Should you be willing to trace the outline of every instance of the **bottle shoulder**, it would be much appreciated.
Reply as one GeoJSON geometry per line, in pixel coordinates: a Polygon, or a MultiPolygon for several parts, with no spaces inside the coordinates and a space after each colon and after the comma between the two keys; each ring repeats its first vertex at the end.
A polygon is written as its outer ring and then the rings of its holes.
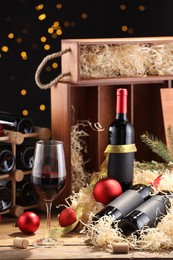
{"type": "Polygon", "coordinates": [[[109,126],[109,128],[108,128],[110,132],[113,132],[117,130],[120,130],[125,129],[128,133],[128,131],[130,132],[134,132],[134,127],[130,122],[123,120],[119,120],[115,119],[109,126]]]}

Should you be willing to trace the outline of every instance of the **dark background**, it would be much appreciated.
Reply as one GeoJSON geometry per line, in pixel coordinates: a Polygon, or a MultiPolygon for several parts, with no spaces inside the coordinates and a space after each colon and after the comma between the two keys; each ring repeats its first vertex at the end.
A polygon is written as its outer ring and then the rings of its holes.
{"type": "MultiPolygon", "coordinates": [[[[35,73],[38,66],[44,58],[49,54],[55,53],[61,51],[61,39],[76,38],[108,38],[131,37],[158,36],[169,36],[173,35],[173,24],[172,20],[173,6],[173,1],[169,0],[162,1],[152,0],[74,0],[7,0],[1,2],[0,15],[0,87],[1,91],[0,98],[0,110],[29,116],[34,121],[35,125],[50,127],[50,90],[40,90],[35,82],[35,73]],[[59,22],[59,27],[53,29],[53,33],[48,33],[48,28],[51,28],[55,22],[59,22]],[[42,14],[46,14],[46,18],[42,21],[37,18],[42,14]],[[24,50],[28,58],[22,59],[21,54],[24,50]],[[41,42],[42,36],[46,37],[46,42],[41,42]],[[50,46],[49,50],[44,49],[45,44],[50,46]],[[8,38],[10,33],[14,33],[12,39],[8,38]],[[37,10],[40,4],[43,5],[41,10],[37,10]],[[56,33],[56,29],[59,29],[60,35],[56,33]],[[42,104],[45,109],[39,109],[42,104]],[[26,94],[21,95],[23,89],[26,94]]],[[[42,82],[47,83],[61,73],[61,62],[59,57],[56,61],[57,68],[53,68],[51,64],[47,64],[42,74],[42,82]]]]}

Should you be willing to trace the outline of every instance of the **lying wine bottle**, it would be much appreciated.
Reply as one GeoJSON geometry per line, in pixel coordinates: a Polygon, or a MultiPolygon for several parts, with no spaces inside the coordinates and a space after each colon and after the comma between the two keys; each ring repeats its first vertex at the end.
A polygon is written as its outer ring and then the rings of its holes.
{"type": "Polygon", "coordinates": [[[123,234],[127,236],[134,232],[137,236],[139,231],[140,230],[147,227],[156,227],[156,226],[163,216],[167,214],[167,209],[171,206],[169,198],[169,195],[155,195],[150,198],[150,199],[146,201],[138,207],[128,215],[119,222],[119,228],[122,230],[123,234]]]}
{"type": "Polygon", "coordinates": [[[12,204],[12,194],[10,190],[6,187],[4,186],[0,186],[0,212],[2,212],[10,208],[12,204]]]}
{"type": "Polygon", "coordinates": [[[37,195],[35,191],[31,182],[29,181],[21,181],[23,182],[18,182],[16,186],[16,201],[17,205],[25,206],[29,205],[33,205],[37,200],[37,195]]]}
{"type": "MultiPolygon", "coordinates": [[[[32,204],[36,203],[38,197],[37,194],[33,188],[32,182],[24,178],[24,180],[20,182],[16,182],[16,204],[21,206],[25,206],[34,205],[32,204]]],[[[11,190],[12,186],[11,180],[6,183],[6,187],[10,190],[11,190]]]]}
{"type": "Polygon", "coordinates": [[[26,134],[33,132],[33,123],[31,119],[30,118],[17,115],[15,115],[11,113],[0,111],[0,124],[2,125],[3,129],[7,130],[11,130],[20,132],[26,134]]]}
{"type": "Polygon", "coordinates": [[[101,217],[105,216],[105,215],[113,217],[114,220],[120,220],[141,204],[146,200],[149,199],[152,193],[152,186],[148,186],[143,184],[137,184],[135,185],[134,185],[128,190],[124,192],[116,198],[106,206],[94,216],[92,220],[94,221],[98,221],[101,217]]]}
{"type": "Polygon", "coordinates": [[[108,134],[108,146],[105,152],[109,153],[108,162],[108,176],[116,179],[121,184],[123,191],[128,190],[133,183],[134,157],[134,152],[136,151],[136,147],[134,143],[134,128],[132,124],[128,121],[127,112],[127,96],[128,94],[127,89],[117,89],[116,98],[116,116],[114,121],[109,125],[108,134]]]}
{"type": "Polygon", "coordinates": [[[7,149],[4,147],[0,147],[0,174],[10,173],[9,172],[14,168],[15,160],[14,156],[11,150],[7,149]]]}
{"type": "Polygon", "coordinates": [[[18,147],[17,145],[16,158],[16,167],[17,169],[28,170],[32,169],[33,164],[34,152],[34,148],[35,150],[34,146],[27,146],[19,145],[18,147]]]}

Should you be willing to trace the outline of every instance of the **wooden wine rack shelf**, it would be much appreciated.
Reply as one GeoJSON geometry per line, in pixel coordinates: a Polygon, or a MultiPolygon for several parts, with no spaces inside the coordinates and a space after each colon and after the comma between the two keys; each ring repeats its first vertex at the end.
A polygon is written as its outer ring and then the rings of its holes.
{"type": "MultiPolygon", "coordinates": [[[[19,182],[23,180],[24,176],[31,173],[31,171],[25,171],[18,169],[16,169],[16,165],[15,163],[13,170],[9,173],[0,175],[0,180],[11,180],[12,186],[12,206],[7,210],[3,212],[0,212],[0,215],[7,214],[18,217],[26,210],[33,208],[35,208],[39,205],[36,204],[25,206],[16,205],[16,182],[19,182]]],[[[50,129],[46,128],[35,127],[33,133],[28,134],[24,134],[19,132],[11,131],[4,131],[4,135],[0,137],[0,142],[4,142],[12,144],[11,145],[11,147],[14,157],[16,157],[16,145],[19,145],[23,143],[26,138],[32,138],[48,140],[51,136],[51,132],[50,129]]]]}

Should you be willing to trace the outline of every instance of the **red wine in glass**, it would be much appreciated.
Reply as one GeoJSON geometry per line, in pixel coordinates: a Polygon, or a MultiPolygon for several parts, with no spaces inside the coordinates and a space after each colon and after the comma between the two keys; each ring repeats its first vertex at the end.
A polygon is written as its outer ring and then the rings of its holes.
{"type": "Polygon", "coordinates": [[[56,199],[61,191],[62,190],[64,189],[65,185],[65,177],[56,177],[56,173],[48,172],[44,173],[41,173],[42,177],[34,177],[33,175],[32,179],[33,185],[35,190],[42,200],[47,201],[52,201],[56,199]]]}

